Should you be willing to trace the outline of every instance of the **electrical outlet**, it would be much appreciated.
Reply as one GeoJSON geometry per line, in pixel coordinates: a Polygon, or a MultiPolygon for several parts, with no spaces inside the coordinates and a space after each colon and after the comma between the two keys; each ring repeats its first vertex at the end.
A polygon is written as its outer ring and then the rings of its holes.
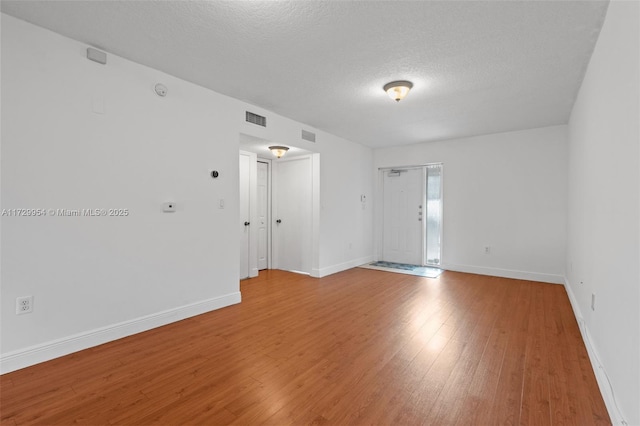
{"type": "Polygon", "coordinates": [[[484,253],[486,254],[490,254],[491,252],[491,247],[489,246],[485,246],[484,249],[484,253]]]}
{"type": "Polygon", "coordinates": [[[31,313],[33,310],[33,296],[26,296],[22,297],[18,297],[16,300],[16,314],[24,314],[31,313]]]}
{"type": "Polygon", "coordinates": [[[592,293],[591,298],[591,307],[592,311],[595,311],[595,307],[596,297],[594,293],[592,293]]]}

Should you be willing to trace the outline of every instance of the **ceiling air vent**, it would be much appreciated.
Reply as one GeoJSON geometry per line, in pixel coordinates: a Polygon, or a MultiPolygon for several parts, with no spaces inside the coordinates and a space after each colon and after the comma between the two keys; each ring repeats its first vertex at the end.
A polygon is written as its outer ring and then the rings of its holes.
{"type": "Polygon", "coordinates": [[[266,117],[258,115],[254,113],[247,111],[246,112],[246,120],[247,122],[266,127],[266,117]]]}
{"type": "Polygon", "coordinates": [[[302,139],[312,142],[316,143],[316,137],[315,133],[309,131],[303,130],[302,131],[302,139]]]}

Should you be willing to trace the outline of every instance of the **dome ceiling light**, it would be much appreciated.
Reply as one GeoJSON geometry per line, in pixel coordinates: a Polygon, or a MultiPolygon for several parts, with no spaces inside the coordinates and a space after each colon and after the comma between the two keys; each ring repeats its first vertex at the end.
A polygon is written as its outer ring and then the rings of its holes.
{"type": "Polygon", "coordinates": [[[281,158],[289,149],[289,147],[283,146],[271,146],[268,148],[277,158],[281,158]]]}
{"type": "Polygon", "coordinates": [[[383,88],[386,93],[393,99],[398,102],[406,97],[410,90],[413,86],[413,82],[407,81],[402,80],[400,81],[394,81],[386,84],[383,88]]]}

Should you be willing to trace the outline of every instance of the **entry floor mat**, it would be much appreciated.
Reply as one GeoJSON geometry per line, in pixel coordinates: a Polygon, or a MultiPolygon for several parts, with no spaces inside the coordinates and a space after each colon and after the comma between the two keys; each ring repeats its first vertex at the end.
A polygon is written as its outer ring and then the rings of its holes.
{"type": "Polygon", "coordinates": [[[358,266],[361,268],[372,269],[405,274],[425,277],[430,278],[436,278],[444,271],[441,269],[432,267],[399,263],[380,261],[358,266]]]}

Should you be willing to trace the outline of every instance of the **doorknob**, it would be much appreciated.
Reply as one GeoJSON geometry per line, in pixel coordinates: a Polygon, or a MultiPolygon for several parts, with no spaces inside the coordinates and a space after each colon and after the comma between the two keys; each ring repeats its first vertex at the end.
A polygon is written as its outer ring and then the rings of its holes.
{"type": "Polygon", "coordinates": [[[278,224],[280,224],[282,221],[279,219],[277,219],[276,222],[278,224]]]}
{"type": "Polygon", "coordinates": [[[244,222],[244,226],[249,226],[250,224],[250,222],[246,221],[244,222]]]}

